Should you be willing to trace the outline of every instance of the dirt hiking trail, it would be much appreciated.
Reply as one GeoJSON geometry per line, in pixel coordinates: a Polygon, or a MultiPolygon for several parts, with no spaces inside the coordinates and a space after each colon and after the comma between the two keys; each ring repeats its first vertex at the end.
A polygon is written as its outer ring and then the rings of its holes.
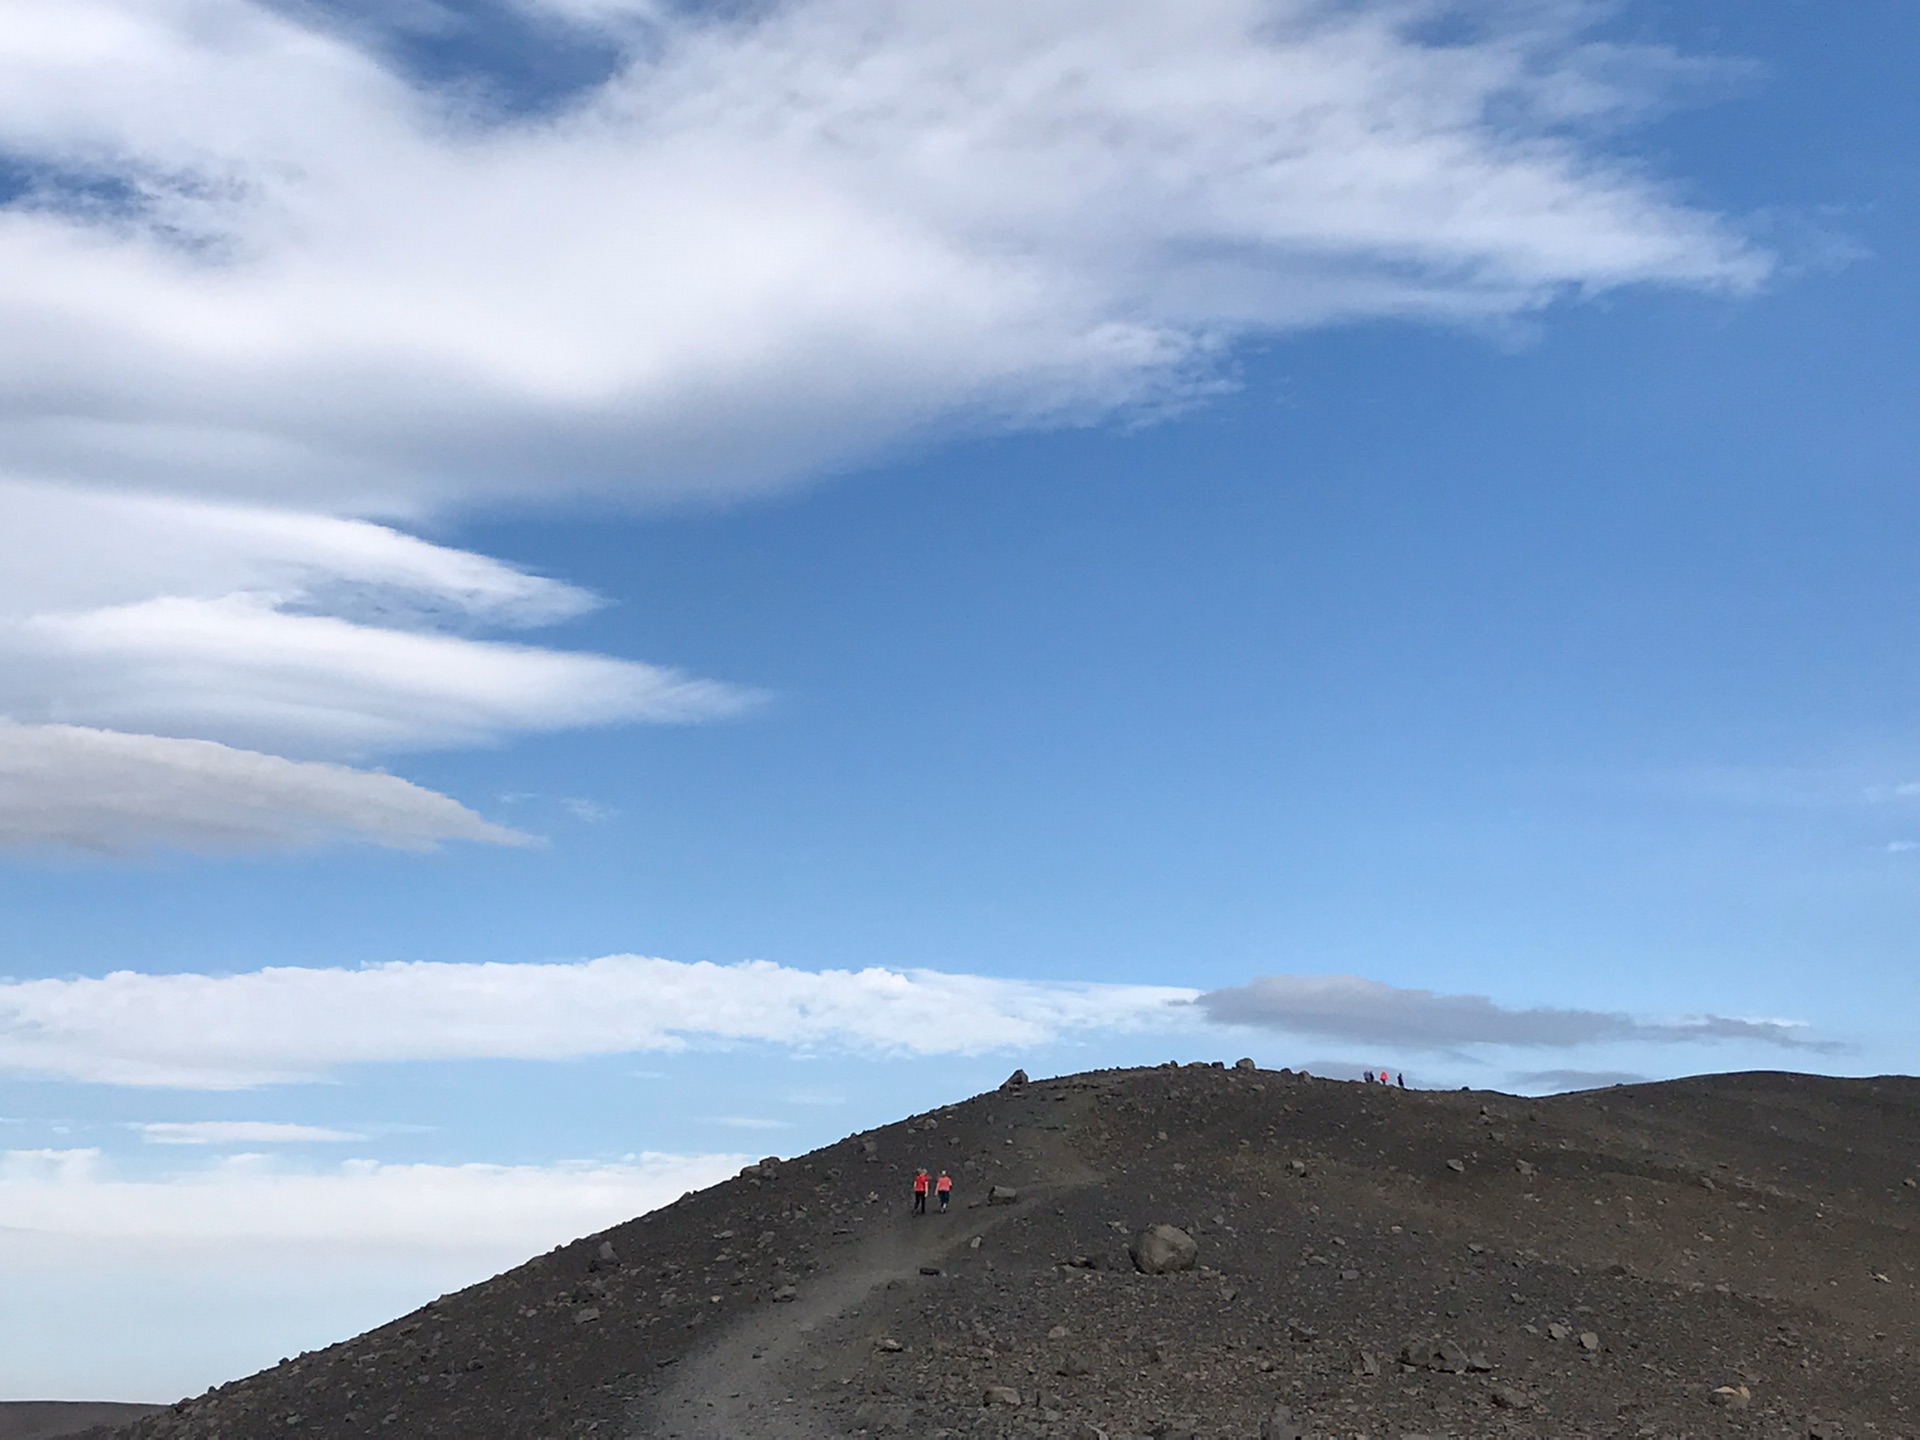
{"type": "Polygon", "coordinates": [[[921,1279],[923,1271],[1031,1208],[1098,1184],[1101,1178],[1065,1140],[1064,1125],[1023,1105],[1015,1117],[1011,1140],[1050,1182],[1018,1186],[1016,1204],[988,1206],[981,1200],[943,1214],[936,1209],[921,1217],[902,1212],[883,1218],[855,1261],[802,1291],[793,1302],[760,1309],[737,1322],[701,1353],[677,1366],[674,1380],[659,1394],[632,1407],[624,1440],[837,1440],[844,1430],[811,1398],[814,1385],[836,1381],[855,1367],[833,1357],[863,1358],[884,1336],[889,1287],[921,1279]]]}

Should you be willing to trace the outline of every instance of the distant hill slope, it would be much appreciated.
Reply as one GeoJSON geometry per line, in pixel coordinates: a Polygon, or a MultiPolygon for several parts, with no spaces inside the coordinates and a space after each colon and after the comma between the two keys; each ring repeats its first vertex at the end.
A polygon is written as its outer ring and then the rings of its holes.
{"type": "Polygon", "coordinates": [[[95,1427],[121,1424],[163,1407],[105,1402],[34,1402],[0,1402],[0,1440],[60,1440],[95,1427]]]}
{"type": "Polygon", "coordinates": [[[1487,1093],[1414,1092],[1242,1068],[1170,1067],[1082,1075],[1005,1088],[750,1173],[553,1252],[365,1335],[177,1405],[122,1432],[139,1440],[267,1436],[544,1437],[1135,1436],[1914,1436],[1920,1335],[1920,1082],[1745,1073],[1531,1100],[1487,1093]],[[1150,1224],[1177,1225],[1198,1243],[1198,1265],[1172,1274],[1139,1274],[1128,1244],[1150,1224]],[[908,1186],[915,1166],[949,1169],[957,1183],[953,1214],[910,1215],[908,1186]],[[1010,1203],[985,1203],[995,1184],[1018,1191],[1010,1203]]]}

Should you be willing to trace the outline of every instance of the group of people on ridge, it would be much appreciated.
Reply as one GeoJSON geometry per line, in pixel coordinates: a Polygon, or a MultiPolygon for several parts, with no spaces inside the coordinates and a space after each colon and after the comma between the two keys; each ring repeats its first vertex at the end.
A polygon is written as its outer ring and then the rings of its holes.
{"type": "MultiPolygon", "coordinates": [[[[1377,1073],[1369,1069],[1363,1072],[1364,1083],[1386,1085],[1391,1084],[1388,1071],[1382,1070],[1377,1073]]],[[[1407,1088],[1403,1072],[1397,1075],[1398,1088],[1405,1089],[1407,1088]]]]}
{"type": "Polygon", "coordinates": [[[927,1200],[930,1186],[938,1198],[939,1211],[944,1214],[948,1208],[953,1183],[949,1174],[943,1170],[935,1181],[930,1182],[928,1170],[922,1168],[916,1171],[913,1181],[913,1213],[919,1215],[927,1213],[927,1200]]]}

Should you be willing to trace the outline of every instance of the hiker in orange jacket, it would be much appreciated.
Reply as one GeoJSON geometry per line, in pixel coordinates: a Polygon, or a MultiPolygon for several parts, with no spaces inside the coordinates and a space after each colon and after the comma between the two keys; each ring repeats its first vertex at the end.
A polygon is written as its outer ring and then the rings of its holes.
{"type": "Polygon", "coordinates": [[[926,1213],[926,1205],[929,1188],[929,1174],[924,1168],[916,1172],[913,1181],[913,1214],[920,1215],[926,1213]]]}
{"type": "Polygon", "coordinates": [[[953,1183],[949,1174],[943,1170],[938,1177],[935,1186],[938,1198],[940,1212],[945,1213],[948,1208],[953,1183]]]}

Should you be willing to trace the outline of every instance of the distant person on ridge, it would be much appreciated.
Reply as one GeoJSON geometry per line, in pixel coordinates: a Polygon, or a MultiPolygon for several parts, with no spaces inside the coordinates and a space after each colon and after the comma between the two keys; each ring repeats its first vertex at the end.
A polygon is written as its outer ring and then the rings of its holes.
{"type": "Polygon", "coordinates": [[[1397,1076],[1398,1087],[1404,1090],[1407,1088],[1403,1072],[1399,1072],[1397,1076]]]}
{"type": "Polygon", "coordinates": [[[938,1197],[939,1212],[945,1213],[948,1208],[953,1183],[949,1174],[943,1170],[938,1177],[935,1186],[938,1197]]]}
{"type": "Polygon", "coordinates": [[[1379,1083],[1383,1085],[1388,1084],[1389,1076],[1387,1071],[1383,1070],[1379,1073],[1379,1083]]]}
{"type": "Polygon", "coordinates": [[[913,1213],[917,1215],[925,1215],[929,1186],[929,1175],[925,1169],[918,1169],[913,1180],[913,1213]]]}

